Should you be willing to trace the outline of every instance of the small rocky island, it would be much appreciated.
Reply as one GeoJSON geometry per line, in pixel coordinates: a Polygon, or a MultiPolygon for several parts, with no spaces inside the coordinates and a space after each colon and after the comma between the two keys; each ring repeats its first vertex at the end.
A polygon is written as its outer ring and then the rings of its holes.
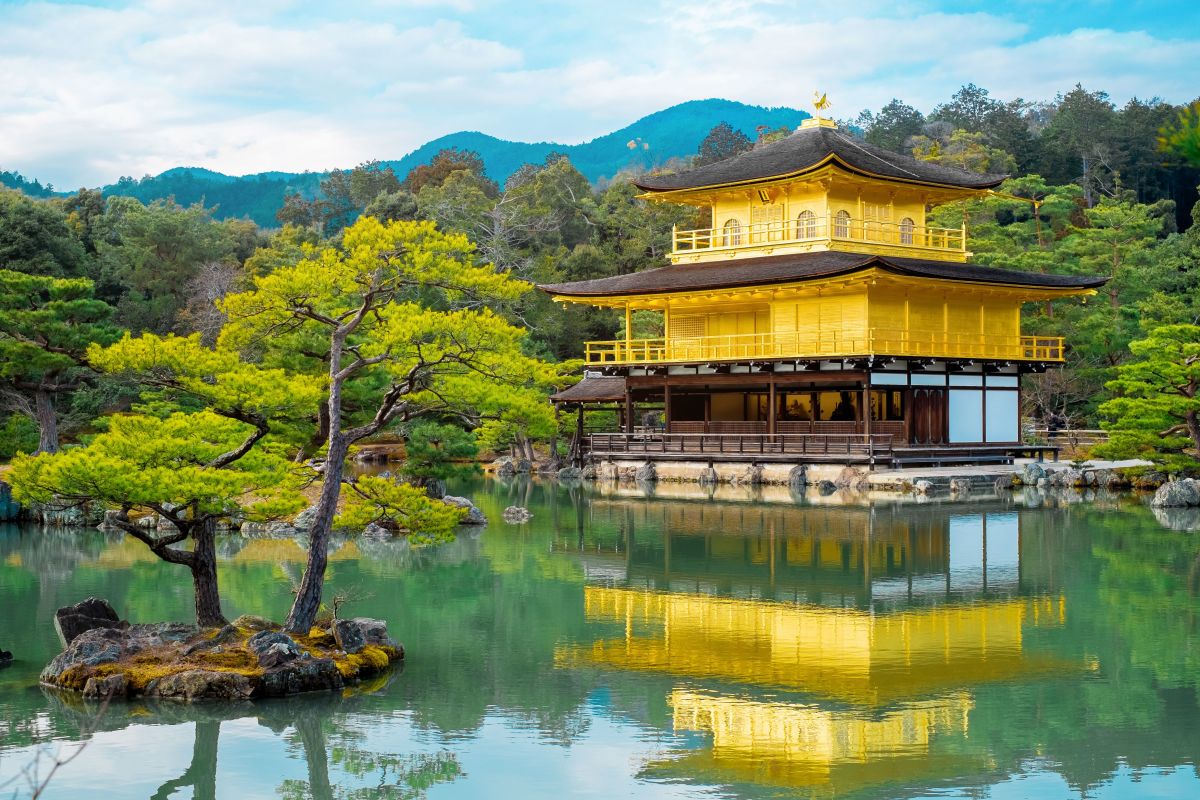
{"type": "Polygon", "coordinates": [[[40,673],[43,684],[93,697],[153,697],[186,700],[236,700],[290,695],[308,691],[337,690],[388,669],[391,664],[403,658],[403,647],[391,638],[383,621],[366,618],[335,620],[326,627],[314,627],[307,636],[293,636],[282,631],[279,625],[259,617],[244,616],[221,628],[203,629],[183,623],[132,624],[121,620],[108,602],[90,597],[81,603],[58,610],[54,621],[66,648],[40,673]]]}

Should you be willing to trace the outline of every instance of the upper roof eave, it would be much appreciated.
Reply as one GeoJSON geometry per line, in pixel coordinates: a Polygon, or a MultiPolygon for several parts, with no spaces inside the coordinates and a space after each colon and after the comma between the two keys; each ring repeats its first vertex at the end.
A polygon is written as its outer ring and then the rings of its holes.
{"type": "Polygon", "coordinates": [[[618,276],[559,284],[548,284],[537,287],[553,296],[578,299],[672,294],[788,283],[797,283],[844,276],[874,268],[897,275],[987,285],[1080,292],[1093,290],[1107,283],[1110,278],[1103,276],[1074,276],[1019,272],[973,264],[837,252],[818,252],[702,264],[674,265],[618,276]]]}
{"type": "Polygon", "coordinates": [[[646,192],[662,193],[749,185],[803,175],[835,160],[844,170],[884,180],[946,188],[981,191],[998,185],[1008,176],[978,174],[892,152],[853,138],[835,128],[811,127],[799,129],[786,138],[727,159],[683,172],[658,176],[643,176],[634,181],[635,186],[646,192]]]}

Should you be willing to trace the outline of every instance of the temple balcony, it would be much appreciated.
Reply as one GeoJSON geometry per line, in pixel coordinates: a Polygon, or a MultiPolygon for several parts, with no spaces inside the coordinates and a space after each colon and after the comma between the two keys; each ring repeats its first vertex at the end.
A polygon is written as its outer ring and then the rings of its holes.
{"type": "Polygon", "coordinates": [[[1065,359],[1063,337],[1017,336],[952,332],[929,332],[870,328],[853,332],[829,332],[818,337],[795,333],[765,333],[693,337],[594,341],[585,343],[585,362],[589,365],[629,365],[808,358],[830,358],[873,355],[898,357],[1047,362],[1061,362],[1065,359]]]}
{"type": "Polygon", "coordinates": [[[690,230],[673,229],[672,262],[711,261],[713,256],[737,257],[787,254],[830,250],[965,262],[968,256],[966,228],[940,228],[904,223],[810,216],[791,220],[690,230]]]}

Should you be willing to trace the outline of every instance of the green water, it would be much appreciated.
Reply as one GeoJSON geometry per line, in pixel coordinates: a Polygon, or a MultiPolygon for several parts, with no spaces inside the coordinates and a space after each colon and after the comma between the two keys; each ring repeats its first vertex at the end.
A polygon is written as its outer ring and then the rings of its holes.
{"type": "MultiPolygon", "coordinates": [[[[236,705],[120,704],[94,722],[94,708],[36,687],[37,671],[59,649],[50,621],[55,608],[90,595],[103,596],[134,622],[187,618],[191,596],[180,569],[149,558],[139,544],[105,533],[0,528],[0,646],[15,651],[19,661],[0,673],[0,798],[29,795],[23,769],[74,753],[82,735],[89,744],[52,778],[44,797],[179,798],[903,797],[1088,798],[1200,797],[1200,630],[1200,533],[1171,530],[1131,498],[1073,505],[1022,498],[950,504],[841,506],[822,498],[759,497],[724,489],[724,499],[648,497],[535,484],[483,482],[461,487],[493,518],[492,526],[441,547],[414,551],[397,542],[340,542],[331,559],[330,587],[347,596],[349,613],[385,618],[409,651],[404,668],[359,691],[236,705]],[[516,502],[533,510],[531,523],[503,524],[499,511],[516,502]]],[[[224,538],[220,578],[228,614],[284,615],[303,552],[291,540],[224,538]]]]}

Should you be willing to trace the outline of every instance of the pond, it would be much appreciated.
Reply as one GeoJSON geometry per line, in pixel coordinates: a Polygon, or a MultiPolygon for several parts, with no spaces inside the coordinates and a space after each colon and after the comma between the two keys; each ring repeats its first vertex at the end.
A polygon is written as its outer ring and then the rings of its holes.
{"type": "MultiPolygon", "coordinates": [[[[0,528],[0,644],[19,660],[0,674],[0,797],[28,795],[25,770],[84,748],[49,781],[46,798],[481,798],[635,797],[1091,798],[1200,796],[1200,533],[1170,530],[1132,497],[1077,504],[1003,497],[954,503],[838,504],[835,498],[760,497],[748,490],[681,498],[482,479],[454,489],[473,496],[493,524],[445,546],[414,550],[397,541],[339,541],[331,556],[329,584],[350,614],[383,617],[410,652],[403,669],[340,696],[317,695],[245,704],[118,704],[104,711],[36,687],[37,672],[59,649],[51,621],[54,609],[90,595],[104,597],[133,622],[187,618],[191,599],[185,571],[156,561],[140,544],[112,533],[0,528]],[[499,513],[511,503],[530,507],[531,522],[507,526],[499,513]]],[[[220,576],[228,614],[284,615],[304,554],[292,539],[222,538],[220,576]]]]}

